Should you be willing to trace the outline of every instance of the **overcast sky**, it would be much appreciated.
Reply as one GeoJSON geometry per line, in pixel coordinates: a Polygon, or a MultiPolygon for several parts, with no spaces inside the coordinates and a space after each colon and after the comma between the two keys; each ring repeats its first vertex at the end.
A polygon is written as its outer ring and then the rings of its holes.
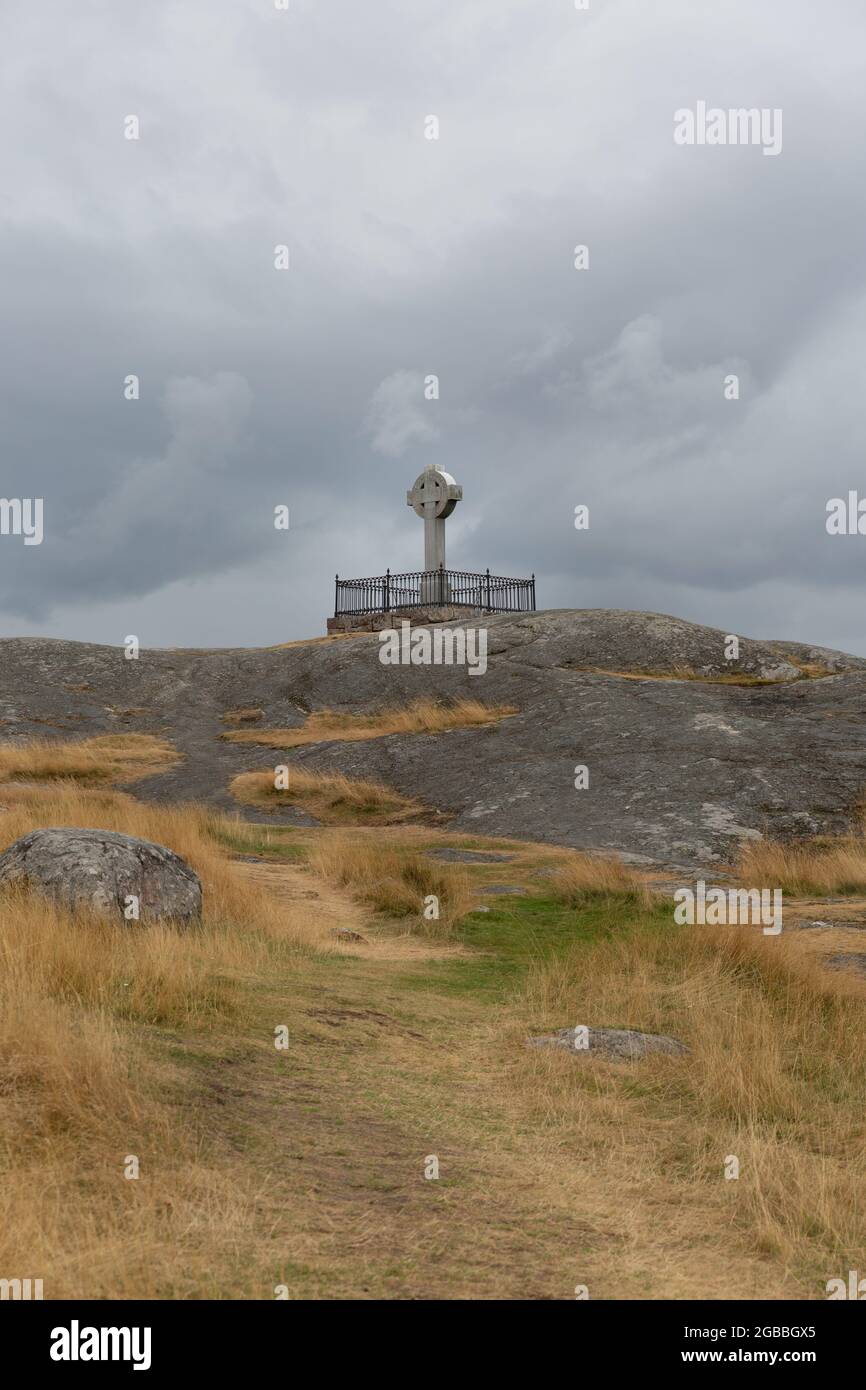
{"type": "Polygon", "coordinates": [[[455,475],[465,494],[447,528],[451,566],[537,576],[539,606],[656,609],[753,636],[799,639],[866,653],[866,536],[828,536],[826,501],[866,486],[866,4],[857,0],[588,0],[428,0],[250,0],[3,0],[0,9],[0,408],[3,498],[44,498],[44,543],[0,535],[0,632],[118,643],[134,632],[145,646],[260,645],[321,633],[333,605],[333,578],[421,567],[423,526],[404,498],[419,470],[433,461],[455,475]],[[783,147],[676,145],[673,112],[698,104],[782,110],[783,147]],[[290,506],[290,531],[274,529],[274,507],[290,506]],[[589,531],[573,528],[576,505],[590,507],[589,531]],[[140,376],[140,400],[123,398],[127,375],[140,376]],[[290,269],[274,269],[274,246],[289,247],[290,269]],[[589,270],[574,269],[575,245],[589,246],[589,270]],[[426,375],[438,375],[440,399],[424,400],[426,375]],[[724,380],[739,375],[740,400],[725,400],[724,380]],[[139,140],[124,138],[127,116],[139,118],[139,140]],[[425,138],[427,116],[439,118],[439,140],[425,138]]]}

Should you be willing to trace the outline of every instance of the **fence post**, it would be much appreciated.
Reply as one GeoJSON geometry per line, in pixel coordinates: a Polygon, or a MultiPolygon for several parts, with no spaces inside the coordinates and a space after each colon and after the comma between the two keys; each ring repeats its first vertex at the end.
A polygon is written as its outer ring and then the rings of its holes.
{"type": "Polygon", "coordinates": [[[335,617],[339,616],[339,576],[338,573],[335,577],[335,617]]]}
{"type": "Polygon", "coordinates": [[[388,612],[390,608],[390,570],[389,567],[386,571],[384,599],[384,611],[388,612]]]}
{"type": "Polygon", "coordinates": [[[535,576],[533,571],[531,578],[531,597],[532,611],[535,611],[536,607],[535,588],[535,576]]]}
{"type": "Polygon", "coordinates": [[[490,611],[490,571],[488,566],[486,573],[486,605],[487,611],[490,611]]]}

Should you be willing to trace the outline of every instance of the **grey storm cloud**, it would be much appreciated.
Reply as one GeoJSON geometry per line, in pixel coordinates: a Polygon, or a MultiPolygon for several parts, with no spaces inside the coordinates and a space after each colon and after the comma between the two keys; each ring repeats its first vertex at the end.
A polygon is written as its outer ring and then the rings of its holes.
{"type": "Polygon", "coordinates": [[[465,489],[449,526],[449,560],[461,567],[536,574],[543,605],[654,608],[759,636],[795,637],[866,652],[860,584],[866,538],[827,536],[826,500],[866,486],[866,424],[860,407],[864,361],[864,105],[858,57],[866,40],[866,10],[847,0],[733,0],[721,7],[680,0],[591,0],[589,11],[534,0],[294,1],[282,12],[268,0],[96,0],[71,8],[6,0],[0,12],[0,120],[0,232],[2,497],[44,497],[45,542],[0,536],[0,630],[118,642],[133,630],[148,644],[256,644],[321,633],[333,597],[333,575],[418,567],[422,533],[404,494],[425,463],[440,462],[465,489]],[[784,149],[770,160],[754,147],[677,146],[673,112],[697,104],[783,110],[784,149]],[[290,507],[290,531],[274,531],[274,507],[290,507]],[[590,530],[573,529],[576,505],[590,507],[590,530]],[[123,399],[128,374],[141,378],[140,400],[123,399]],[[289,246],[290,270],[274,269],[274,247],[289,246]],[[738,375],[740,400],[725,400],[723,380],[738,375]],[[576,245],[589,247],[589,270],[574,269],[576,245]],[[140,139],[123,138],[127,115],[139,117],[140,139]],[[439,377],[439,400],[424,398],[427,375],[439,377]],[[439,117],[439,140],[424,138],[429,114],[439,117]]]}

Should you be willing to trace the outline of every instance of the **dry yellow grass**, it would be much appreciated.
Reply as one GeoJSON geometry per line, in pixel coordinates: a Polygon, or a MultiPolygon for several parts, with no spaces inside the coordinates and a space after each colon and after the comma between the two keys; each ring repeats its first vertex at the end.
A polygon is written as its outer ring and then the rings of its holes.
{"type": "MultiPolygon", "coordinates": [[[[284,1280],[297,1297],[569,1298],[576,1283],[589,1283],[592,1298],[823,1298],[825,1281],[858,1266],[866,1240],[866,1080],[860,1058],[866,984],[817,963],[812,932],[767,939],[751,929],[675,928],[671,913],[641,903],[640,877],[613,859],[568,855],[551,895],[575,909],[558,915],[556,952],[533,951],[527,976],[497,970],[496,928],[485,927],[484,949],[433,961],[378,959],[375,939],[358,958],[313,949],[325,935],[313,902],[267,893],[227,863],[218,841],[262,834],[199,809],[141,805],[126,793],[67,780],[49,784],[7,782],[0,791],[0,848],[37,825],[101,825],[165,843],[192,863],[204,881],[206,918],[200,931],[114,926],[15,892],[0,902],[0,1271],[45,1278],[45,1297],[265,1297],[284,1280]],[[690,1045],[689,1056],[620,1064],[525,1048],[526,1035],[583,1023],[671,1033],[690,1045]],[[439,1154],[443,1180],[423,1182],[421,1157],[439,1154]],[[291,1024],[291,1051],[276,1053],[272,1030],[291,1024]],[[126,1156],[139,1157],[141,1178],[123,1179],[126,1156]],[[741,1161],[738,1181],[723,1178],[728,1155],[741,1161]],[[583,937],[568,947],[573,919],[583,937]]],[[[383,850],[376,832],[304,832],[315,871],[384,913],[419,915],[419,898],[436,891],[456,920],[469,873],[423,859],[411,825],[383,850]]],[[[541,929],[542,919],[503,904],[482,920],[507,934],[541,929]]]]}
{"type": "Polygon", "coordinates": [[[198,1297],[210,1287],[214,1261],[233,1262],[255,1213],[260,1180],[214,1153],[199,1119],[195,1076],[171,1060],[168,1047],[196,1037],[199,1049],[214,1046],[225,1059],[250,1016],[249,978],[289,972],[320,938],[308,913],[238,879],[216,841],[220,834],[243,838],[243,828],[196,807],[142,805],[123,792],[84,788],[68,779],[42,785],[7,783],[0,791],[0,849],[39,825],[95,826],[134,834],[171,847],[191,863],[204,883],[204,921],[196,930],[113,924],[88,913],[68,914],[37,894],[5,890],[0,901],[0,1269],[45,1276],[45,1297],[75,1296],[83,1289],[115,1297],[198,1297]],[[122,1168],[129,1153],[140,1158],[141,1179],[125,1181],[122,1168]]]}
{"type": "Polygon", "coordinates": [[[569,667],[579,673],[614,677],[620,679],[639,681],[690,681],[744,687],[766,686],[790,683],[804,679],[814,679],[835,674],[815,664],[809,665],[797,662],[791,662],[799,668],[801,674],[784,680],[761,677],[747,673],[731,673],[707,674],[684,667],[676,667],[669,670],[625,671],[594,667],[569,667]]]}
{"type": "Polygon", "coordinates": [[[460,867],[436,862],[412,847],[385,847],[338,834],[317,841],[309,860],[311,868],[328,881],[348,888],[356,899],[378,913],[406,920],[413,930],[435,935],[448,934],[473,905],[469,877],[460,867]],[[426,901],[431,894],[438,899],[438,918],[424,916],[426,901]]]}
{"type": "Polygon", "coordinates": [[[784,658],[799,670],[803,678],[810,679],[819,679],[839,673],[817,662],[808,662],[787,654],[784,658]]]}
{"type": "Polygon", "coordinates": [[[40,738],[0,745],[0,781],[37,781],[67,779],[86,784],[108,784],[134,781],[168,769],[180,761],[180,756],[169,741],[151,735],[130,733],[117,733],[68,742],[40,738]]]}
{"type": "Polygon", "coordinates": [[[260,708],[251,707],[232,710],[225,712],[221,717],[224,723],[235,725],[247,723],[255,723],[263,717],[263,710],[260,708]]]}
{"type": "Polygon", "coordinates": [[[751,842],[742,849],[737,862],[738,877],[742,883],[779,888],[793,895],[815,895],[854,894],[866,891],[866,838],[862,833],[831,840],[802,841],[786,843],[766,840],[751,842]]]}
{"type": "Polygon", "coordinates": [[[428,814],[420,804],[377,782],[349,779],[341,775],[316,773],[292,766],[289,770],[288,789],[276,789],[273,770],[256,771],[237,775],[230,784],[229,791],[240,803],[270,810],[286,805],[301,807],[325,825],[344,825],[351,824],[384,825],[398,824],[428,814]]]}
{"type": "Polygon", "coordinates": [[[769,940],[751,931],[670,927],[657,921],[636,924],[538,967],[528,979],[520,1023],[529,1033],[578,1024],[619,1026],[673,1034],[692,1048],[687,1059],[645,1059],[640,1068],[532,1051],[522,1059],[512,1100],[564,1153],[581,1152],[595,1177],[586,1207],[615,1211],[614,1194],[628,1214],[628,1248],[618,1252],[620,1288],[633,1288],[642,1268],[650,1268],[674,1230],[660,1222],[660,1214],[678,1206],[701,1237],[707,1263],[736,1262],[727,1233],[732,1228],[741,1251],[776,1261],[772,1286],[757,1296],[778,1296],[788,1270],[813,1297],[822,1297],[825,1280],[856,1265],[866,1239],[866,1211],[861,1200],[866,1174],[866,1086],[861,1051],[866,985],[822,969],[804,943],[795,937],[769,940]],[[740,1179],[726,1182],[723,1165],[731,1154],[740,1160],[740,1179]]]}
{"type": "Polygon", "coordinates": [[[616,898],[647,907],[652,899],[645,879],[629,868],[621,860],[610,856],[575,854],[562,862],[551,875],[550,885],[553,896],[573,907],[579,907],[600,897],[616,898]]]}
{"type": "Polygon", "coordinates": [[[459,700],[446,706],[428,698],[422,698],[403,708],[393,708],[370,713],[355,714],[326,710],[311,713],[299,728],[239,730],[220,735],[227,741],[286,748],[329,741],[371,740],[393,734],[439,733],[458,728],[474,727],[491,724],[516,713],[516,708],[511,706],[488,706],[477,700],[459,700]]]}
{"type": "MultiPolygon", "coordinates": [[[[246,834],[255,835],[258,831],[197,805],[143,803],[121,790],[81,788],[73,778],[45,784],[9,783],[0,786],[0,852],[23,835],[41,826],[87,826],[126,833],[168,846],[191,864],[201,879],[204,892],[204,926],[201,932],[167,934],[166,939],[182,942],[185,950],[195,953],[199,941],[221,940],[222,960],[228,967],[232,959],[242,969],[244,958],[239,939],[233,933],[233,924],[241,920],[249,929],[247,948],[258,932],[277,940],[310,941],[315,939],[308,929],[301,930],[301,915],[281,919],[269,894],[251,891],[240,882],[218,840],[223,836],[242,840],[246,834]]],[[[140,928],[140,939],[155,942],[161,933],[150,926],[146,933],[140,928]]],[[[129,941],[137,934],[129,928],[117,941],[129,941]]],[[[45,905],[40,897],[39,910],[45,905]]]]}

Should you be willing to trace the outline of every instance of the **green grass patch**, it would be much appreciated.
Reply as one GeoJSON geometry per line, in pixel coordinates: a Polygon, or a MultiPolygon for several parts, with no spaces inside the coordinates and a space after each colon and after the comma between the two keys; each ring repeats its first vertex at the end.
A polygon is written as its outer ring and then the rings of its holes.
{"type": "MultiPolygon", "coordinates": [[[[517,987],[528,970],[539,963],[567,954],[578,942],[590,942],[619,933],[636,921],[635,905],[626,892],[619,897],[605,893],[579,907],[570,907],[551,897],[529,896],[492,908],[488,913],[472,912],[460,921],[455,938],[473,952],[469,957],[431,963],[422,970],[414,970],[405,976],[406,987],[424,990],[433,989],[449,995],[471,995],[495,1004],[517,987]]],[[[671,922],[671,906],[665,902],[639,912],[640,924],[669,929],[671,922]]]]}
{"type": "Polygon", "coordinates": [[[249,825],[240,828],[236,831],[217,825],[211,829],[212,838],[223,847],[237,853],[253,854],[279,861],[303,861],[306,857],[305,847],[287,838],[281,838],[285,831],[292,832],[293,827],[280,827],[279,829],[249,825]]]}

